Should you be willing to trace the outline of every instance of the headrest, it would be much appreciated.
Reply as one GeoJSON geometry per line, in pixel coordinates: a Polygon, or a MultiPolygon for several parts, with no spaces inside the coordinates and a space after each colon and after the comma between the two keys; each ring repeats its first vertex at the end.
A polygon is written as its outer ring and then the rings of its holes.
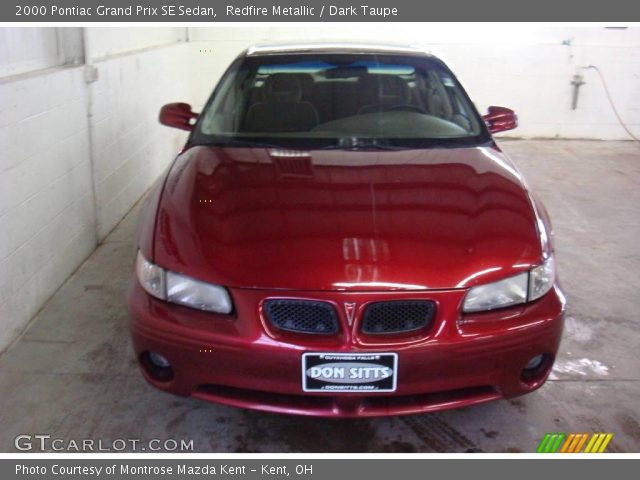
{"type": "Polygon", "coordinates": [[[270,75],[266,80],[263,87],[264,97],[265,101],[286,102],[296,102],[302,100],[302,87],[300,79],[297,74],[279,73],[270,75]]]}
{"type": "Polygon", "coordinates": [[[410,92],[407,83],[401,78],[395,75],[385,74],[374,74],[363,78],[362,88],[367,89],[367,93],[376,97],[380,103],[408,103],[410,100],[410,92]]]}

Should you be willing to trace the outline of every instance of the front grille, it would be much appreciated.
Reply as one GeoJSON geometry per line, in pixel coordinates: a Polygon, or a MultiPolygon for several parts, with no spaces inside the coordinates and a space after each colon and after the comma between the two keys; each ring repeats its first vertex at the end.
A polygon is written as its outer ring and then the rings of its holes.
{"type": "Polygon", "coordinates": [[[435,312],[435,305],[433,301],[411,300],[398,301],[378,302],[367,305],[362,322],[362,331],[367,334],[385,334],[409,332],[421,329],[430,324],[435,312]]]}
{"type": "Polygon", "coordinates": [[[338,320],[333,306],[326,302],[305,300],[278,299],[266,301],[264,305],[264,311],[268,320],[276,327],[282,330],[293,332],[312,334],[335,334],[338,330],[338,320]]]}

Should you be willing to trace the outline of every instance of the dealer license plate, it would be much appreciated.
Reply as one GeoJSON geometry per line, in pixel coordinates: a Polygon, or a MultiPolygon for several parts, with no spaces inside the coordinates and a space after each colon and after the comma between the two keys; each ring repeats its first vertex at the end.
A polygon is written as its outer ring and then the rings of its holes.
{"type": "Polygon", "coordinates": [[[396,391],[398,354],[394,353],[377,353],[373,354],[359,353],[305,353],[302,357],[302,381],[303,391],[308,392],[391,392],[396,391]]]}

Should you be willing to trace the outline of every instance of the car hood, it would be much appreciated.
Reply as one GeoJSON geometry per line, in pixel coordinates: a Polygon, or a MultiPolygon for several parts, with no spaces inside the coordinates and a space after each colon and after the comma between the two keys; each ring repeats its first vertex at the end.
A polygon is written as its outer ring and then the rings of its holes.
{"type": "Polygon", "coordinates": [[[541,250],[534,209],[519,172],[502,152],[492,147],[381,151],[348,151],[338,150],[298,151],[271,149],[226,148],[197,146],[181,153],[168,174],[157,212],[153,258],[159,265],[204,281],[237,288],[316,290],[386,290],[462,288],[496,280],[525,270],[540,262],[541,250]]]}

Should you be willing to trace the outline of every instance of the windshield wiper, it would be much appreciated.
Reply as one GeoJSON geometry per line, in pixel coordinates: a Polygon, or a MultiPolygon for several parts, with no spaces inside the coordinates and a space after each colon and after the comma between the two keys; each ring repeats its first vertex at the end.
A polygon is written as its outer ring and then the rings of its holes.
{"type": "Polygon", "coordinates": [[[400,146],[392,145],[387,141],[382,141],[375,139],[362,139],[354,137],[349,137],[345,138],[341,138],[338,143],[320,148],[323,150],[377,150],[394,151],[405,150],[409,148],[400,146]]]}
{"type": "Polygon", "coordinates": [[[258,148],[270,148],[274,149],[283,147],[278,145],[264,142],[258,142],[249,140],[231,139],[227,139],[229,140],[224,140],[208,142],[199,145],[209,146],[226,147],[235,147],[258,148]]]}
{"type": "Polygon", "coordinates": [[[228,139],[199,143],[197,145],[207,146],[226,147],[263,148],[283,150],[281,149],[304,150],[379,150],[392,151],[405,150],[411,147],[404,147],[392,145],[387,141],[382,141],[375,139],[363,139],[346,137],[338,139],[338,142],[323,146],[315,146],[293,147],[265,142],[239,139],[228,139]]]}

